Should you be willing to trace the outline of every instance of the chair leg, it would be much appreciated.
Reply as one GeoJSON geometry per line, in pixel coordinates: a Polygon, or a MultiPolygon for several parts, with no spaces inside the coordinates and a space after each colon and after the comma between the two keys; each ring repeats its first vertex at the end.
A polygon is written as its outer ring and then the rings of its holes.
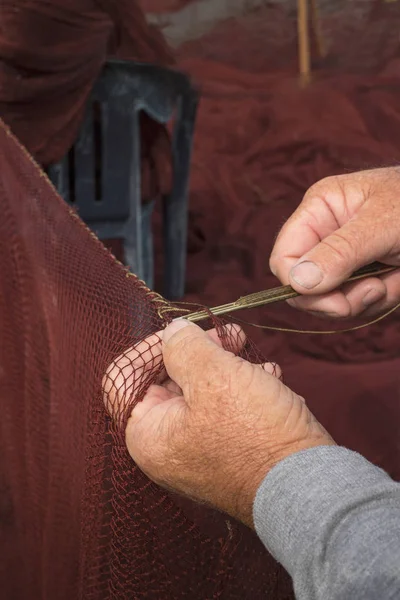
{"type": "Polygon", "coordinates": [[[142,241],[143,273],[144,271],[143,279],[148,287],[153,290],[154,286],[154,253],[153,246],[152,223],[152,216],[155,203],[154,201],[142,205],[142,217],[141,221],[142,223],[141,227],[142,231],[142,241]]]}
{"type": "MultiPolygon", "coordinates": [[[[139,197],[137,201],[131,199],[131,206],[129,219],[125,223],[125,233],[123,237],[124,243],[125,264],[130,268],[131,272],[135,274],[139,279],[144,280],[145,278],[145,271],[143,259],[142,225],[142,214],[139,195],[139,197]]],[[[139,192],[135,189],[131,195],[135,193],[137,197],[139,192]]]]}
{"type": "Polygon", "coordinates": [[[145,277],[145,270],[143,260],[142,223],[142,216],[140,164],[141,157],[140,146],[140,134],[139,115],[137,111],[132,111],[131,116],[131,127],[130,166],[129,199],[130,208],[129,217],[124,226],[125,231],[124,238],[125,261],[133,273],[137,275],[143,281],[145,277]]]}
{"type": "Polygon", "coordinates": [[[187,96],[181,98],[173,142],[174,182],[171,195],[163,200],[164,220],[165,277],[164,282],[164,294],[167,299],[172,300],[180,299],[185,293],[187,243],[188,199],[188,192],[192,144],[198,100],[197,93],[192,91],[187,96]]]}
{"type": "Polygon", "coordinates": [[[141,210],[141,214],[139,218],[140,222],[140,236],[138,242],[130,235],[125,238],[124,244],[125,262],[132,272],[138,276],[152,290],[154,286],[154,257],[152,227],[152,215],[155,203],[156,202],[152,201],[142,206],[141,210]]]}

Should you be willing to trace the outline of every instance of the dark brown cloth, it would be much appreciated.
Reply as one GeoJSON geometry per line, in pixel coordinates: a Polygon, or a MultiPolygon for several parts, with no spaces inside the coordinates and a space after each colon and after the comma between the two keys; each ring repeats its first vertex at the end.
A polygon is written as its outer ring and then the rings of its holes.
{"type": "MultiPolygon", "coordinates": [[[[122,58],[171,66],[175,61],[160,32],[148,25],[139,3],[133,0],[2,0],[0,4],[0,115],[33,156],[43,165],[48,165],[61,159],[75,141],[90,91],[107,57],[115,55],[122,58]]],[[[152,196],[159,191],[166,192],[169,188],[169,143],[166,130],[148,118],[142,117],[143,192],[144,196],[152,196]]]]}

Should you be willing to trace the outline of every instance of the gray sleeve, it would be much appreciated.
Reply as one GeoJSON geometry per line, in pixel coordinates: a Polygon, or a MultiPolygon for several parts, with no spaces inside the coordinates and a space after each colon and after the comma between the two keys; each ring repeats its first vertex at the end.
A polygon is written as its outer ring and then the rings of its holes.
{"type": "Polygon", "coordinates": [[[257,493],[254,505],[254,520],[256,531],[268,550],[282,564],[292,577],[297,600],[400,600],[400,484],[394,482],[385,472],[371,464],[359,454],[338,446],[324,446],[300,452],[289,457],[273,468],[262,483],[257,493]]]}

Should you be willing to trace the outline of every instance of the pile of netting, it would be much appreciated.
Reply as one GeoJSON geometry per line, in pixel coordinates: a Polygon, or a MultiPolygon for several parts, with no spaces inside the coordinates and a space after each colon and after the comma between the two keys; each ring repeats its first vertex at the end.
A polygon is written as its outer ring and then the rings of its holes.
{"type": "Polygon", "coordinates": [[[308,29],[308,34],[312,67],[315,72],[323,68],[351,72],[370,71],[383,66],[391,58],[398,55],[400,13],[398,0],[295,0],[248,0],[231,2],[223,1],[214,3],[209,0],[141,0],[141,6],[152,16],[160,14],[159,22],[167,39],[174,46],[174,37],[189,40],[188,44],[180,48],[180,56],[197,56],[235,65],[251,71],[286,68],[290,62],[297,68],[299,61],[299,30],[308,29]],[[173,25],[179,22],[179,28],[173,25]]]}
{"type": "Polygon", "coordinates": [[[156,600],[254,599],[268,597],[285,597],[273,562],[253,533],[225,516],[167,493],[152,484],[133,464],[124,445],[123,421],[157,374],[156,358],[150,343],[136,359],[134,380],[129,383],[119,425],[106,415],[102,394],[102,382],[109,365],[117,356],[163,327],[168,320],[165,301],[150,291],[113,258],[54,191],[48,179],[0,121],[0,262],[1,284],[0,307],[0,541],[0,590],[6,600],[92,600],[146,598],[156,600]]]}

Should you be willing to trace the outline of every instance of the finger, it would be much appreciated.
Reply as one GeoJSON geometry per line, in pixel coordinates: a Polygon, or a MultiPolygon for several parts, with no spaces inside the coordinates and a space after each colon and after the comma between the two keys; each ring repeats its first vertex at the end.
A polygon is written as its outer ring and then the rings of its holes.
{"type": "Polygon", "coordinates": [[[288,300],[287,303],[292,307],[302,311],[311,313],[315,316],[327,318],[345,318],[349,316],[350,312],[350,308],[349,303],[343,292],[339,291],[335,291],[324,295],[316,296],[304,296],[288,300]]]}
{"type": "MultiPolygon", "coordinates": [[[[234,353],[239,353],[243,348],[246,342],[246,336],[242,329],[237,324],[226,324],[218,331],[214,328],[206,332],[207,336],[216,344],[234,353]]],[[[182,394],[182,389],[170,379],[165,369],[164,368],[161,374],[157,377],[157,381],[161,384],[166,385],[170,389],[174,389],[177,394],[182,394]]]]}
{"type": "Polygon", "coordinates": [[[125,439],[128,450],[133,459],[143,471],[149,475],[153,474],[153,481],[156,474],[154,467],[153,444],[155,449],[160,447],[160,441],[169,439],[177,424],[181,423],[187,408],[183,397],[171,394],[164,388],[157,389],[157,385],[132,412],[127,422],[125,432],[125,439]]]}
{"type": "MultiPolygon", "coordinates": [[[[143,390],[149,379],[156,376],[156,381],[161,384],[168,378],[167,373],[163,365],[163,360],[161,340],[162,332],[157,332],[120,355],[109,367],[103,379],[103,392],[105,405],[109,413],[117,420],[134,401],[135,397],[143,390]]],[[[221,346],[223,342],[228,344],[233,352],[239,352],[243,347],[246,341],[246,336],[239,326],[228,324],[223,329],[223,341],[214,328],[206,333],[214,343],[221,346]]],[[[177,392],[181,393],[179,386],[175,386],[177,392]]],[[[168,385],[172,386],[172,382],[168,385]]]]}
{"type": "Polygon", "coordinates": [[[400,303],[400,270],[380,277],[384,283],[386,292],[384,297],[371,305],[362,313],[363,319],[370,319],[381,315],[395,307],[400,303]]]}
{"type": "Polygon", "coordinates": [[[153,385],[149,387],[144,399],[135,406],[131,414],[131,418],[134,424],[136,424],[152,410],[157,406],[171,399],[177,395],[172,391],[163,386],[153,385]]]}
{"type": "Polygon", "coordinates": [[[114,361],[109,366],[103,379],[103,387],[104,401],[109,412],[115,417],[123,413],[124,409],[129,405],[133,397],[142,387],[148,380],[148,376],[152,376],[159,371],[161,376],[163,358],[160,333],[156,333],[125,352],[114,361]]]}
{"type": "Polygon", "coordinates": [[[206,382],[213,383],[216,377],[215,370],[220,368],[232,356],[216,343],[198,326],[185,320],[177,320],[170,325],[163,331],[163,347],[164,363],[169,376],[182,390],[186,400],[190,402],[191,398],[190,392],[201,379],[202,386],[206,382]]]}
{"type": "MultiPolygon", "coordinates": [[[[244,332],[236,325],[227,325],[226,328],[229,331],[235,331],[238,333],[233,336],[236,352],[241,350],[246,339],[244,332]]],[[[173,381],[167,377],[162,383],[162,388],[165,388],[175,396],[182,396],[182,389],[173,381]]],[[[265,371],[279,378],[282,378],[282,372],[279,366],[275,363],[270,362],[263,365],[261,365],[265,371]]],[[[207,331],[207,335],[217,344],[222,347],[222,342],[216,330],[215,329],[207,331]]],[[[161,387],[161,386],[151,386],[151,388],[157,387],[161,387]]]]}
{"type": "Polygon", "coordinates": [[[384,260],[393,250],[393,227],[389,221],[390,217],[380,206],[379,195],[374,189],[371,182],[375,174],[365,174],[328,178],[310,188],[299,208],[281,231],[271,257],[271,268],[285,284],[289,283],[301,294],[322,295],[336,289],[358,268],[375,260],[384,260]],[[370,197],[376,201],[369,201],[370,197]]]}
{"type": "Polygon", "coordinates": [[[301,310],[309,312],[316,316],[330,318],[343,319],[360,315],[370,306],[383,299],[386,294],[386,289],[385,284],[380,278],[370,278],[345,285],[340,290],[320,296],[308,296],[294,299],[289,302],[291,306],[301,310]]]}
{"type": "Polygon", "coordinates": [[[369,225],[361,219],[355,219],[324,239],[302,257],[291,269],[289,275],[289,284],[302,294],[324,294],[337,288],[351,276],[358,268],[381,258],[390,250],[384,245],[379,237],[372,234],[369,225]]]}
{"type": "Polygon", "coordinates": [[[343,286],[343,291],[350,307],[349,312],[349,316],[354,317],[364,314],[367,309],[375,305],[385,299],[387,292],[386,285],[383,279],[370,277],[370,278],[352,283],[343,286]]]}
{"type": "Polygon", "coordinates": [[[214,329],[207,331],[207,333],[211,340],[219,346],[232,353],[237,354],[242,350],[246,343],[246,335],[240,326],[236,324],[226,324],[218,331],[214,329]]]}
{"type": "Polygon", "coordinates": [[[354,174],[352,178],[346,176],[325,178],[311,187],[305,195],[300,205],[281,229],[273,249],[270,260],[271,271],[285,284],[290,283],[290,271],[300,258],[313,249],[318,244],[345,224],[361,206],[365,199],[360,185],[354,185],[354,174]]]}
{"type": "Polygon", "coordinates": [[[304,297],[288,301],[290,305],[298,309],[309,312],[316,316],[340,319],[359,316],[366,317],[376,316],[392,308],[400,302],[400,271],[385,275],[379,278],[370,278],[342,286],[342,291],[329,294],[319,297],[304,297]]]}
{"type": "MultiPolygon", "coordinates": [[[[224,349],[237,354],[242,350],[246,343],[246,336],[241,327],[235,324],[226,324],[217,331],[216,328],[206,331],[207,336],[216,344],[224,349]]],[[[157,381],[164,384],[168,379],[170,387],[173,383],[169,378],[165,368],[157,378],[157,381]]],[[[180,390],[179,386],[175,386],[177,390],[180,390]]],[[[160,342],[160,350],[161,348],[161,340],[160,342]]]]}
{"type": "Polygon", "coordinates": [[[163,385],[166,389],[172,393],[177,396],[181,396],[182,395],[182,391],[180,387],[174,382],[170,379],[168,379],[163,385]]]}
{"type": "Polygon", "coordinates": [[[271,362],[270,362],[262,364],[262,369],[263,367],[264,371],[272,375],[278,379],[282,379],[282,371],[280,367],[280,366],[275,363],[271,362]]]}

